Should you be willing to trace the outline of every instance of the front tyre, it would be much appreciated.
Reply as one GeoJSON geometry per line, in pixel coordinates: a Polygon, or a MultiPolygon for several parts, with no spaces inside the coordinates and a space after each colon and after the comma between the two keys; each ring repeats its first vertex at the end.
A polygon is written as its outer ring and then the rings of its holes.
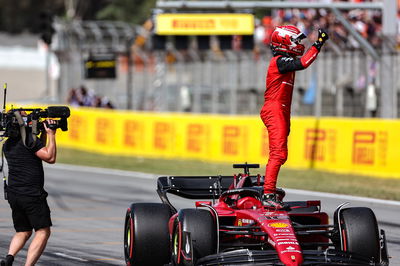
{"type": "Polygon", "coordinates": [[[168,228],[168,222],[171,215],[171,211],[168,205],[159,203],[138,203],[130,205],[126,213],[124,232],[124,248],[125,260],[127,265],[141,265],[146,266],[150,265],[155,266],[167,264],[170,260],[170,251],[169,244],[170,242],[168,228]]]}
{"type": "Polygon", "coordinates": [[[217,231],[216,220],[210,211],[202,209],[181,209],[174,223],[174,230],[172,238],[172,258],[176,266],[177,265],[196,265],[197,260],[208,255],[215,254],[217,251],[217,231]]]}
{"type": "Polygon", "coordinates": [[[340,220],[342,231],[342,242],[343,250],[357,254],[375,262],[380,262],[380,245],[379,232],[376,217],[371,209],[363,207],[354,207],[352,208],[345,208],[340,213],[340,220]]]}

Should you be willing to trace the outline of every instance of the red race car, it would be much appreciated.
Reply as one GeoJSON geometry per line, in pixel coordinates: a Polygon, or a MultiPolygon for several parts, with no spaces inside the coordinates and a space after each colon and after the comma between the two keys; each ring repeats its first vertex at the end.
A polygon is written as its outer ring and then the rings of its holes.
{"type": "MultiPolygon", "coordinates": [[[[384,231],[378,229],[376,217],[371,209],[362,207],[347,207],[343,204],[337,208],[334,214],[333,224],[329,224],[328,214],[320,210],[320,201],[285,201],[283,209],[278,210],[263,205],[261,199],[263,191],[263,179],[260,175],[252,176],[249,172],[249,168],[259,168],[258,164],[233,164],[234,168],[243,168],[245,172],[231,176],[167,176],[159,177],[157,191],[163,203],[134,203],[127,209],[124,232],[124,252],[127,265],[144,265],[148,266],[167,265],[286,265],[290,266],[305,265],[389,265],[384,231]],[[197,200],[194,207],[177,210],[168,199],[168,193],[189,199],[197,200]]],[[[284,190],[278,190],[281,200],[285,195],[284,190]]]]}

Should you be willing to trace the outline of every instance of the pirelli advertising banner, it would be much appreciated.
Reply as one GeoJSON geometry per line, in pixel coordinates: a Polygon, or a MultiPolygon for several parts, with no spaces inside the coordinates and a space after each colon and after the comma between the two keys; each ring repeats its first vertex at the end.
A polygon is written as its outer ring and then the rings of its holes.
{"type": "MultiPolygon", "coordinates": [[[[259,163],[265,165],[268,159],[268,133],[258,116],[236,116],[153,113],[145,113],[122,111],[78,108],[80,109],[71,109],[71,116],[69,120],[69,131],[57,133],[57,142],[62,146],[93,152],[114,155],[139,156],[158,158],[195,159],[213,162],[238,163],[243,162],[259,163]]],[[[299,118],[293,117],[289,139],[289,158],[284,167],[304,169],[312,168],[344,173],[364,174],[376,176],[400,178],[400,120],[322,118],[318,120],[311,118],[299,118]]]]}
{"type": "Polygon", "coordinates": [[[155,30],[156,34],[161,35],[252,35],[254,31],[254,18],[252,14],[240,14],[222,13],[220,14],[160,14],[156,16],[155,30]]]}

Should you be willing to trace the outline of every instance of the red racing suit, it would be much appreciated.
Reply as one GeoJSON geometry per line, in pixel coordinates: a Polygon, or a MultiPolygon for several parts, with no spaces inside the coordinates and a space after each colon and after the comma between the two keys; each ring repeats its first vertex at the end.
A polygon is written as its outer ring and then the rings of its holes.
{"type": "Polygon", "coordinates": [[[292,95],[295,77],[295,71],[307,68],[316,58],[320,51],[314,46],[313,46],[300,58],[292,57],[287,55],[277,54],[271,59],[268,70],[266,80],[266,89],[264,95],[265,101],[260,113],[261,118],[267,128],[269,137],[269,159],[266,168],[264,188],[264,193],[275,193],[278,174],[281,166],[286,162],[288,154],[287,140],[290,130],[290,119],[292,95]]]}

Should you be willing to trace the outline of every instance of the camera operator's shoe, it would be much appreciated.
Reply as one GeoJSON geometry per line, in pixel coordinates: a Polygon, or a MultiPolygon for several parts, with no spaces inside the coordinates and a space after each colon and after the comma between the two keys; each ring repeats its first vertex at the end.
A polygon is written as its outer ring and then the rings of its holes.
{"type": "Polygon", "coordinates": [[[5,259],[3,260],[1,260],[0,265],[1,266],[12,266],[14,260],[14,256],[10,255],[7,255],[5,259]]]}
{"type": "Polygon", "coordinates": [[[267,193],[262,196],[262,202],[263,206],[269,207],[277,209],[283,209],[284,207],[284,206],[283,202],[278,199],[277,194],[273,193],[267,193]]]}

